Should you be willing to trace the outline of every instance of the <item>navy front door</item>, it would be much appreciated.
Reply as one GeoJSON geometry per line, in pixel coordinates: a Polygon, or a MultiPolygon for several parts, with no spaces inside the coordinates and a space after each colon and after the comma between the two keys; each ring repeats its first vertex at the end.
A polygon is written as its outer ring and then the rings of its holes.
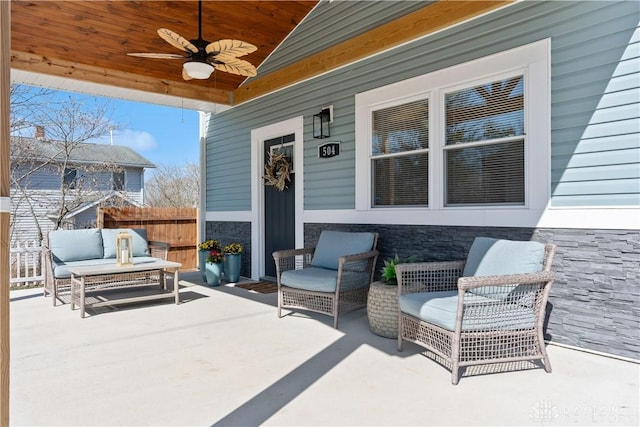
{"type": "MultiPolygon", "coordinates": [[[[291,181],[287,183],[287,187],[282,192],[272,186],[264,186],[265,213],[265,276],[269,278],[275,278],[276,274],[275,265],[272,254],[275,250],[290,249],[295,248],[295,196],[294,173],[290,173],[291,181]]],[[[293,168],[293,146],[295,139],[294,133],[264,141],[264,158],[267,163],[271,151],[278,153],[283,152],[287,155],[289,162],[293,168]]]]}

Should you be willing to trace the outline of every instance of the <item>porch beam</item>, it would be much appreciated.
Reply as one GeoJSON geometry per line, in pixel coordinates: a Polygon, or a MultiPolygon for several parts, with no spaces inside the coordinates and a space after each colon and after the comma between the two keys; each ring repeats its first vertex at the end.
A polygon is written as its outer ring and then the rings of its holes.
{"type": "Polygon", "coordinates": [[[10,274],[8,267],[10,261],[9,246],[9,238],[10,210],[7,202],[10,197],[10,134],[9,130],[10,116],[10,42],[11,38],[10,29],[10,2],[1,0],[0,5],[0,266],[0,324],[0,427],[9,426],[9,387],[10,357],[9,296],[10,274]]]}
{"type": "Polygon", "coordinates": [[[186,82],[158,79],[140,75],[63,60],[58,58],[47,57],[13,50],[11,54],[11,67],[22,70],[107,85],[136,90],[210,102],[225,105],[230,105],[232,97],[232,92],[224,90],[205,87],[186,82]]]}
{"type": "Polygon", "coordinates": [[[233,104],[237,105],[273,91],[321,74],[391,48],[509,4],[515,0],[483,1],[454,1],[440,0],[414,12],[315,54],[272,73],[268,74],[240,87],[233,92],[233,104]]]}

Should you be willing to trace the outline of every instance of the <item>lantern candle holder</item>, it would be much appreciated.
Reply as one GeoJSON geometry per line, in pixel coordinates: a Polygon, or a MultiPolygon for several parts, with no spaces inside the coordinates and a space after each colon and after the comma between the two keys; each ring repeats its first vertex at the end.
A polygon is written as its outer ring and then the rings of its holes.
{"type": "Polygon", "coordinates": [[[119,266],[129,266],[133,265],[133,239],[130,233],[124,232],[119,232],[116,238],[116,264],[119,266]]]}

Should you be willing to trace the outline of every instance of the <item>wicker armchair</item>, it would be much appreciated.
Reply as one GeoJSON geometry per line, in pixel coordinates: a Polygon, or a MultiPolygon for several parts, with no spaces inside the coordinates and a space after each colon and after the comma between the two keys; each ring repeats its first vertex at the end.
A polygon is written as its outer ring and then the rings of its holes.
{"type": "Polygon", "coordinates": [[[550,270],[556,245],[545,245],[535,242],[519,242],[476,237],[466,261],[402,264],[396,266],[400,307],[398,342],[398,350],[402,351],[403,340],[418,344],[443,360],[452,373],[452,384],[458,384],[460,367],[532,360],[541,360],[546,372],[552,372],[543,337],[543,325],[547,300],[555,275],[550,270]]]}
{"type": "Polygon", "coordinates": [[[278,317],[282,317],[282,308],[307,310],[329,315],[334,318],[333,327],[338,328],[338,314],[366,307],[369,286],[372,280],[378,253],[376,249],[378,233],[355,233],[332,231],[322,231],[316,248],[307,248],[277,251],[273,253],[276,266],[278,291],[278,317]]]}

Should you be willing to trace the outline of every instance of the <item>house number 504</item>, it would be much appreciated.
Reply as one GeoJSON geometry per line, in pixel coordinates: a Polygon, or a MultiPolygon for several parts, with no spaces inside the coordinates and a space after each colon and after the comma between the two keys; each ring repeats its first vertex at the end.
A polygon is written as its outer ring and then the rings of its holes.
{"type": "Polygon", "coordinates": [[[340,154],[340,142],[328,142],[318,146],[318,158],[329,158],[337,156],[340,154]]]}

